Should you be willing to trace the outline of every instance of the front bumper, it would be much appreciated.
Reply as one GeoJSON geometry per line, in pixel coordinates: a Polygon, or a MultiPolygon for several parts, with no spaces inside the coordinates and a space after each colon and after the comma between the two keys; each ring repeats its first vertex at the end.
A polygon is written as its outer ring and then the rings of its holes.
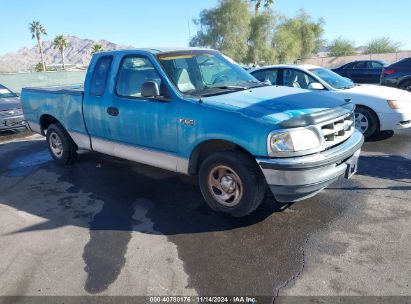
{"type": "Polygon", "coordinates": [[[16,115],[14,116],[0,116],[0,131],[10,130],[15,129],[24,128],[26,127],[26,123],[23,115],[16,115]]]}
{"type": "Polygon", "coordinates": [[[343,143],[326,151],[311,155],[291,158],[257,158],[257,162],[260,166],[265,176],[267,182],[276,200],[280,202],[296,202],[313,196],[346,173],[347,179],[356,171],[356,167],[360,153],[361,147],[364,141],[363,135],[359,131],[355,131],[351,137],[343,143]]]}
{"type": "Polygon", "coordinates": [[[388,130],[395,130],[409,128],[411,127],[411,113],[410,111],[406,112],[394,112],[393,110],[393,113],[377,113],[380,119],[380,129],[381,131],[388,130]]]}

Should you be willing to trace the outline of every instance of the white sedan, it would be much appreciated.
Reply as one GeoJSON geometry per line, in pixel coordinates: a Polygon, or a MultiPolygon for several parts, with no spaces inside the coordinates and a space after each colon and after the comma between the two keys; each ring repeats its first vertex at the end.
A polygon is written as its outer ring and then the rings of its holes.
{"type": "Polygon", "coordinates": [[[387,87],[375,85],[361,85],[355,84],[350,80],[339,75],[330,70],[318,66],[308,65],[275,65],[254,69],[250,73],[259,80],[273,85],[294,87],[311,90],[318,90],[326,94],[330,94],[344,101],[350,100],[352,103],[356,104],[355,119],[356,128],[360,130],[367,139],[380,131],[400,129],[411,127],[411,93],[403,90],[387,87]]]}

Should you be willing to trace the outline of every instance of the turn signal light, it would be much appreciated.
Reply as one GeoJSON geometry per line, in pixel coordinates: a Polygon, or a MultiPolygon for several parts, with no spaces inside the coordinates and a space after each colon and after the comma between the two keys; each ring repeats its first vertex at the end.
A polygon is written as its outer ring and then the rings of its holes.
{"type": "Polygon", "coordinates": [[[398,105],[396,101],[392,100],[387,100],[389,106],[393,109],[398,109],[398,105]]]}

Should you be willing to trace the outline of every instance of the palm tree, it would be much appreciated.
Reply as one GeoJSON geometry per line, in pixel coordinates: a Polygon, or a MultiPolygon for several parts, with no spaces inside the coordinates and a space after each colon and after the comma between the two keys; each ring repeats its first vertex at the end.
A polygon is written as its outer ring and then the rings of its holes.
{"type": "Polygon", "coordinates": [[[92,46],[91,54],[93,55],[95,53],[103,51],[103,46],[101,44],[97,44],[97,43],[92,46]]]}
{"type": "Polygon", "coordinates": [[[63,70],[65,70],[65,60],[64,51],[68,44],[67,45],[67,40],[65,39],[63,35],[57,35],[54,40],[54,49],[59,49],[62,57],[63,70]]]}
{"type": "Polygon", "coordinates": [[[32,39],[36,38],[39,50],[41,56],[41,60],[42,66],[44,72],[46,71],[46,67],[44,59],[42,46],[41,43],[41,36],[43,35],[47,35],[47,32],[44,26],[38,21],[32,21],[29,25],[29,29],[32,35],[32,39]]]}

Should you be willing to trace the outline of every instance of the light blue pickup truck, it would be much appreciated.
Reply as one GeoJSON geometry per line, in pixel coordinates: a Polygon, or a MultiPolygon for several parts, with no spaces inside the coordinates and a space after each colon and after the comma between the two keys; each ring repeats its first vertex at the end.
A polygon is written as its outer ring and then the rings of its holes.
{"type": "Polygon", "coordinates": [[[90,150],[189,175],[198,175],[200,188],[205,200],[212,209],[238,217],[247,215],[257,208],[262,201],[268,185],[277,202],[294,202],[313,196],[343,175],[348,179],[355,173],[364,136],[353,127],[353,105],[315,92],[291,88],[266,86],[217,51],[206,49],[188,48],[184,49],[139,49],[97,53],[93,56],[83,88],[24,88],[21,95],[24,113],[31,129],[35,132],[45,135],[51,155],[60,164],[69,164],[74,160],[78,150],[90,150]]]}

